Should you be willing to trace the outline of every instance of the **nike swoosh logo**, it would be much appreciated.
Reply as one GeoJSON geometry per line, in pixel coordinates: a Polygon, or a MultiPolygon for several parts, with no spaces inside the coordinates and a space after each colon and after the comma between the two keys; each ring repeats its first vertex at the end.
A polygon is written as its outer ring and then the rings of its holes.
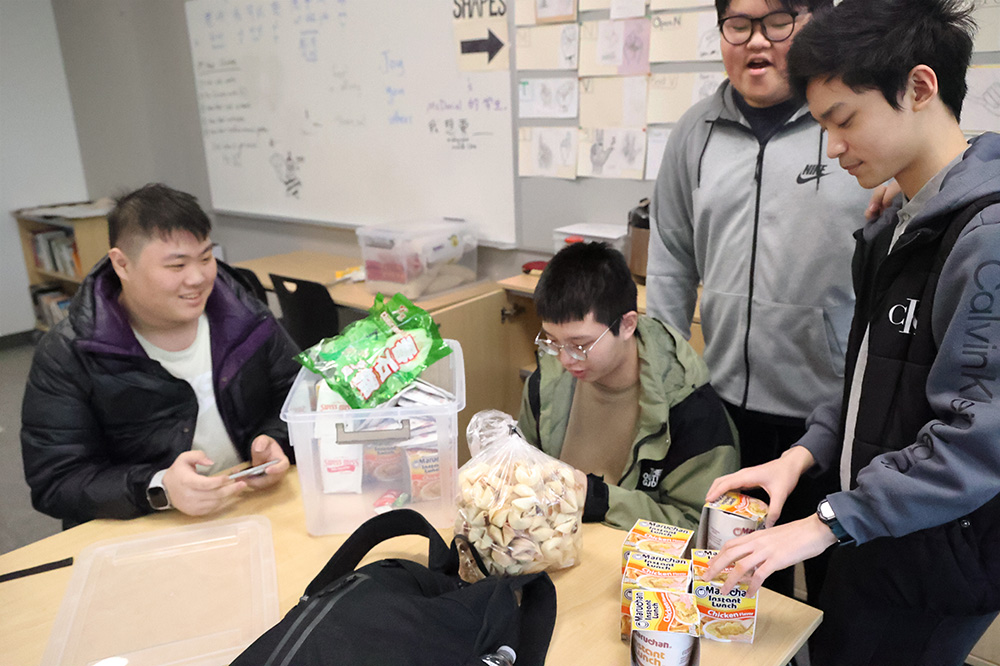
{"type": "Polygon", "coordinates": [[[819,173],[804,177],[801,174],[797,176],[796,182],[799,184],[804,184],[816,180],[818,180],[822,177],[830,175],[826,173],[819,173]]]}

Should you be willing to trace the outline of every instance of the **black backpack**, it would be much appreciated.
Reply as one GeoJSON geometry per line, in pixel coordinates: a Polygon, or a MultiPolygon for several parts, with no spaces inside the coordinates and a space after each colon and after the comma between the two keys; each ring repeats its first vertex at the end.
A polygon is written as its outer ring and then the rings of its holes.
{"type": "MultiPolygon", "coordinates": [[[[399,509],[374,517],[358,527],[308,586],[302,599],[283,619],[248,647],[231,666],[461,666],[478,663],[474,660],[507,644],[517,652],[516,666],[543,666],[556,615],[556,589],[546,573],[506,577],[488,576],[470,585],[459,578],[459,552],[454,540],[450,548],[421,514],[409,509],[399,509]],[[385,559],[354,569],[371,548],[392,537],[424,534],[429,540],[428,567],[406,559],[385,559]]],[[[486,571],[474,548],[468,548],[481,571],[486,571]]]]}

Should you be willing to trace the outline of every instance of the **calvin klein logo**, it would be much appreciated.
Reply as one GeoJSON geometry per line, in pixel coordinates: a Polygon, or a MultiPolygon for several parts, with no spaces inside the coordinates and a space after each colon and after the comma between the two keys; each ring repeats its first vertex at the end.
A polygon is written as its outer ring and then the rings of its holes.
{"type": "Polygon", "coordinates": [[[889,309],[888,316],[890,323],[897,326],[901,326],[900,332],[904,334],[915,334],[917,324],[916,311],[919,301],[915,299],[907,299],[907,304],[897,304],[889,309]]]}
{"type": "Polygon", "coordinates": [[[830,175],[827,171],[827,165],[823,164],[807,164],[802,171],[797,177],[796,182],[799,184],[805,184],[814,181],[818,181],[825,176],[830,175]]]}

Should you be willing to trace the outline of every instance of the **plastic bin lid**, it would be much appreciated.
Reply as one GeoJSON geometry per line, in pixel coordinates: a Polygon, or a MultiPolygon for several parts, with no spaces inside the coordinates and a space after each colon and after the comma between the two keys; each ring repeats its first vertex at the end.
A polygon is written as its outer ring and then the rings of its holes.
{"type": "Polygon", "coordinates": [[[206,522],[200,524],[98,542],[85,548],[76,560],[71,580],[58,613],[41,666],[152,666],[157,665],[212,666],[228,664],[279,619],[276,570],[270,523],[262,515],[241,518],[206,522]]]}

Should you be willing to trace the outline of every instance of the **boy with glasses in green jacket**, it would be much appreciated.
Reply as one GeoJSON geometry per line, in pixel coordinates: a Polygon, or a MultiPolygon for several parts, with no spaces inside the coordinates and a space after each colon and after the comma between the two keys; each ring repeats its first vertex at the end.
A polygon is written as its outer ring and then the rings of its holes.
{"type": "Polygon", "coordinates": [[[519,419],[520,429],[529,442],[587,474],[588,482],[584,521],[599,521],[627,530],[640,518],[688,528],[696,528],[707,489],[720,470],[736,471],[740,462],[735,433],[720,400],[709,384],[705,363],[677,331],[637,312],[637,291],[622,253],[600,243],[578,243],[564,248],[549,262],[535,290],[536,309],[543,325],[535,341],[539,348],[538,367],[526,382],[519,419]]]}

